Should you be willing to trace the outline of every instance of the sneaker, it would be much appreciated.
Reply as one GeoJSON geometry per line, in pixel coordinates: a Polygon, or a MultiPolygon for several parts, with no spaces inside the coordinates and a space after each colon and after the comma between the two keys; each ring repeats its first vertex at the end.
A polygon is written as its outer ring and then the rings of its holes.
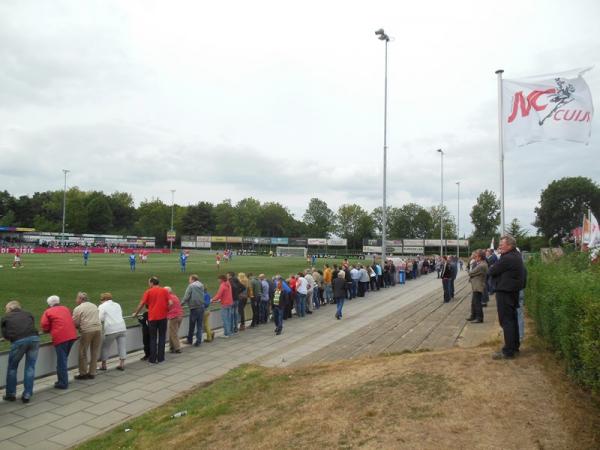
{"type": "Polygon", "coordinates": [[[4,401],[8,401],[13,402],[16,400],[16,395],[12,394],[8,395],[5,395],[2,397],[4,401]]]}
{"type": "Polygon", "coordinates": [[[21,399],[24,404],[26,404],[30,402],[30,398],[28,397],[22,396],[21,399]]]}

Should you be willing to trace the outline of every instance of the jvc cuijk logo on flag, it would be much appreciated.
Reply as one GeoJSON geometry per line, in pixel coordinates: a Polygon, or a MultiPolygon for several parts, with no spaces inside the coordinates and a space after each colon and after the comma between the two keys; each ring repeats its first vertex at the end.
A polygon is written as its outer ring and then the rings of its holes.
{"type": "Polygon", "coordinates": [[[519,79],[503,79],[503,127],[505,140],[510,145],[522,146],[530,143],[551,140],[562,140],[585,143],[589,142],[593,112],[592,98],[589,88],[582,75],[591,68],[576,70],[559,74],[519,79]]]}

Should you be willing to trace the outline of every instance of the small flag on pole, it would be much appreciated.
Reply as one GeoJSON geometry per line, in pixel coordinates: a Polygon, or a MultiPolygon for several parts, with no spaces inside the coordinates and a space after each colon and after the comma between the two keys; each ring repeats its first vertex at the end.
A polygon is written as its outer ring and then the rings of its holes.
{"type": "Polygon", "coordinates": [[[587,144],[589,143],[593,113],[592,93],[582,75],[592,67],[582,69],[577,69],[561,73],[517,79],[503,79],[503,103],[502,124],[506,143],[510,146],[523,146],[531,143],[556,140],[577,142],[587,144]]]}

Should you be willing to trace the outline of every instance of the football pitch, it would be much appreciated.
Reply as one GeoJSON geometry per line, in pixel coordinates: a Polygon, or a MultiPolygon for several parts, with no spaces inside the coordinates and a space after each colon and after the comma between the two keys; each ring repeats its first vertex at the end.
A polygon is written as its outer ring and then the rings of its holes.
{"type": "MultiPolygon", "coordinates": [[[[178,252],[170,254],[150,254],[146,263],[137,262],[135,273],[130,271],[128,255],[110,254],[91,254],[87,267],[83,263],[82,254],[22,254],[23,268],[12,269],[13,255],[0,254],[0,302],[1,306],[0,315],[4,315],[4,305],[10,300],[19,300],[25,310],[30,311],[36,319],[36,325],[47,306],[46,300],[48,296],[55,294],[61,298],[61,303],[73,310],[78,291],[87,292],[92,302],[98,304],[101,292],[111,292],[115,301],[121,304],[124,315],[130,315],[138,303],[147,286],[148,278],[153,275],[158,276],[162,285],[171,287],[177,296],[182,297],[188,282],[188,276],[193,273],[198,275],[210,294],[214,294],[218,286],[217,275],[229,271],[259,274],[263,273],[269,277],[278,273],[286,277],[308,267],[308,263],[304,258],[288,257],[246,256],[234,256],[232,261],[222,263],[219,271],[216,266],[214,254],[192,253],[188,259],[186,273],[181,273],[178,252]]],[[[316,265],[320,270],[325,263],[334,264],[342,261],[331,259],[318,259],[316,265]]]]}

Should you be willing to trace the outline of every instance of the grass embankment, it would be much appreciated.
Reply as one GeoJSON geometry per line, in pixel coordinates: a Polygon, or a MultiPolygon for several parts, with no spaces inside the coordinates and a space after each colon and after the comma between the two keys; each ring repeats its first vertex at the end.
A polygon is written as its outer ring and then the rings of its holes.
{"type": "Polygon", "coordinates": [[[233,370],[213,383],[198,389],[82,445],[79,449],[132,448],[230,448],[271,449],[299,448],[308,449],[339,448],[419,448],[586,449],[597,448],[600,443],[599,407],[562,378],[543,350],[526,350],[514,361],[495,362],[490,359],[491,347],[413,354],[406,354],[339,362],[296,369],[270,369],[247,365],[233,370]],[[170,415],[185,409],[189,415],[173,419],[170,415]]]}

